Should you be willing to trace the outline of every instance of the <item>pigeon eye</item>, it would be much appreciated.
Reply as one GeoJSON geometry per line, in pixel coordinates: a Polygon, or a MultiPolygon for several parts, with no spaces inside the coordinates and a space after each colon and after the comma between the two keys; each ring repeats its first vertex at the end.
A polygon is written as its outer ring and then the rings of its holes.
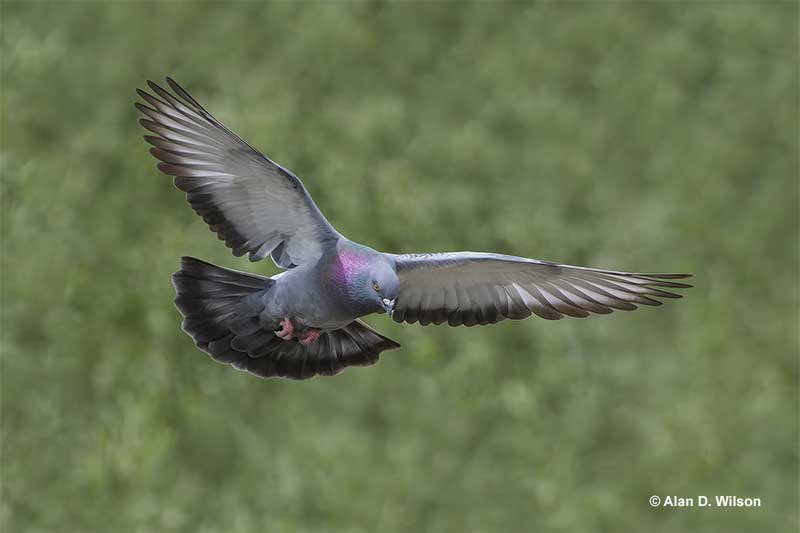
{"type": "Polygon", "coordinates": [[[373,288],[376,292],[380,292],[381,289],[379,284],[377,282],[373,282],[373,288]]]}

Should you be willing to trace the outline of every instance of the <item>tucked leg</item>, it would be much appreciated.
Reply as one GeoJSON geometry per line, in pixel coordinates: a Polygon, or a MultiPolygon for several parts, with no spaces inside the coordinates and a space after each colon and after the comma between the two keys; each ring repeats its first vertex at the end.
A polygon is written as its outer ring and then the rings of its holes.
{"type": "Polygon", "coordinates": [[[291,321],[287,316],[280,322],[282,329],[275,331],[276,336],[284,340],[291,340],[294,334],[294,327],[291,321]]]}
{"type": "Polygon", "coordinates": [[[302,345],[310,345],[318,339],[321,334],[320,330],[316,328],[308,328],[302,335],[299,339],[302,345]]]}

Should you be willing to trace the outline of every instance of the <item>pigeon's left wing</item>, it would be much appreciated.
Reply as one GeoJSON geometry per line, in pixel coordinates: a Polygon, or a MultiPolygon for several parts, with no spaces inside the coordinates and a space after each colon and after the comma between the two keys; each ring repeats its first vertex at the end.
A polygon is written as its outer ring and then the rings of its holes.
{"type": "Polygon", "coordinates": [[[286,268],[314,261],[321,255],[326,242],[338,240],[340,236],[324,217],[299,179],[293,173],[267,158],[217,120],[172,79],[166,78],[173,94],[153,82],[147,81],[155,96],[141,90],[136,91],[149,105],[137,103],[137,108],[147,117],[140,120],[141,125],[157,135],[144,137],[154,147],[149,151],[162,162],[157,166],[165,173],[175,177],[175,185],[184,192],[192,207],[237,257],[248,253],[250,261],[258,261],[270,254],[278,265],[286,268]]]}
{"type": "Polygon", "coordinates": [[[682,296],[662,289],[680,289],[692,286],[670,280],[691,277],[686,274],[633,273],[591,269],[499,254],[467,252],[393,255],[400,284],[400,289],[392,316],[395,321],[413,323],[419,321],[421,325],[447,323],[452,326],[495,323],[506,318],[522,319],[534,314],[546,319],[560,319],[564,316],[585,317],[592,313],[607,314],[615,310],[634,310],[638,305],[661,305],[657,298],[678,298],[682,296]]]}

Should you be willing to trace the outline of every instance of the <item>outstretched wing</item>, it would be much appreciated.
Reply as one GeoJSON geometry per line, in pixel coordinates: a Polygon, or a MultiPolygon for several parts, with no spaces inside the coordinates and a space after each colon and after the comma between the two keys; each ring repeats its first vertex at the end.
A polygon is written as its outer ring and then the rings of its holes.
{"type": "Polygon", "coordinates": [[[258,261],[270,254],[279,266],[286,268],[315,260],[321,255],[325,242],[338,239],[339,235],[324,217],[299,179],[293,173],[267,158],[218,121],[172,79],[166,78],[172,93],[152,82],[147,83],[156,96],[137,89],[138,93],[150,106],[137,102],[136,107],[147,117],[140,120],[140,124],[157,136],[145,136],[145,140],[153,146],[150,151],[160,162],[157,168],[174,178],[175,186],[185,192],[190,205],[237,256],[248,254],[251,261],[258,261]]]}
{"type": "Polygon", "coordinates": [[[607,314],[615,310],[634,310],[638,305],[661,305],[657,298],[678,298],[682,296],[662,289],[680,289],[692,286],[670,280],[691,277],[686,274],[653,274],[610,271],[571,266],[506,255],[469,252],[393,255],[400,283],[400,289],[392,317],[396,322],[418,322],[423,325],[447,323],[452,326],[495,323],[506,318],[522,319],[534,314],[546,319],[560,319],[564,316],[585,317],[592,313],[607,314]]]}

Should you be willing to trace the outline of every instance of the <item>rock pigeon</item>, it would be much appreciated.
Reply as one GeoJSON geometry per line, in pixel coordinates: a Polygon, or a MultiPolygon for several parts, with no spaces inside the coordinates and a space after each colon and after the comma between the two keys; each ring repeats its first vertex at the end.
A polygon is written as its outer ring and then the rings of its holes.
{"type": "Polygon", "coordinates": [[[174,177],[174,185],[185,193],[189,204],[236,256],[247,255],[252,262],[269,257],[285,271],[270,278],[216,266],[192,257],[181,257],[180,268],[171,278],[176,291],[175,304],[183,316],[182,329],[213,359],[261,377],[304,379],[317,375],[336,375],[347,367],[374,365],[382,351],[401,347],[359,319],[372,313],[386,313],[397,322],[475,326],[536,315],[549,320],[633,310],[640,305],[661,305],[660,299],[681,297],[665,289],[684,289],[692,286],[674,281],[691,275],[620,272],[572,266],[508,255],[470,252],[399,254],[383,253],[345,238],[330,225],[296,175],[265,156],[221,123],[170,77],[165,80],[171,91],[148,80],[152,93],[136,89],[145,103],[137,102],[141,125],[154,134],[144,136],[163,173],[174,177]]]}

